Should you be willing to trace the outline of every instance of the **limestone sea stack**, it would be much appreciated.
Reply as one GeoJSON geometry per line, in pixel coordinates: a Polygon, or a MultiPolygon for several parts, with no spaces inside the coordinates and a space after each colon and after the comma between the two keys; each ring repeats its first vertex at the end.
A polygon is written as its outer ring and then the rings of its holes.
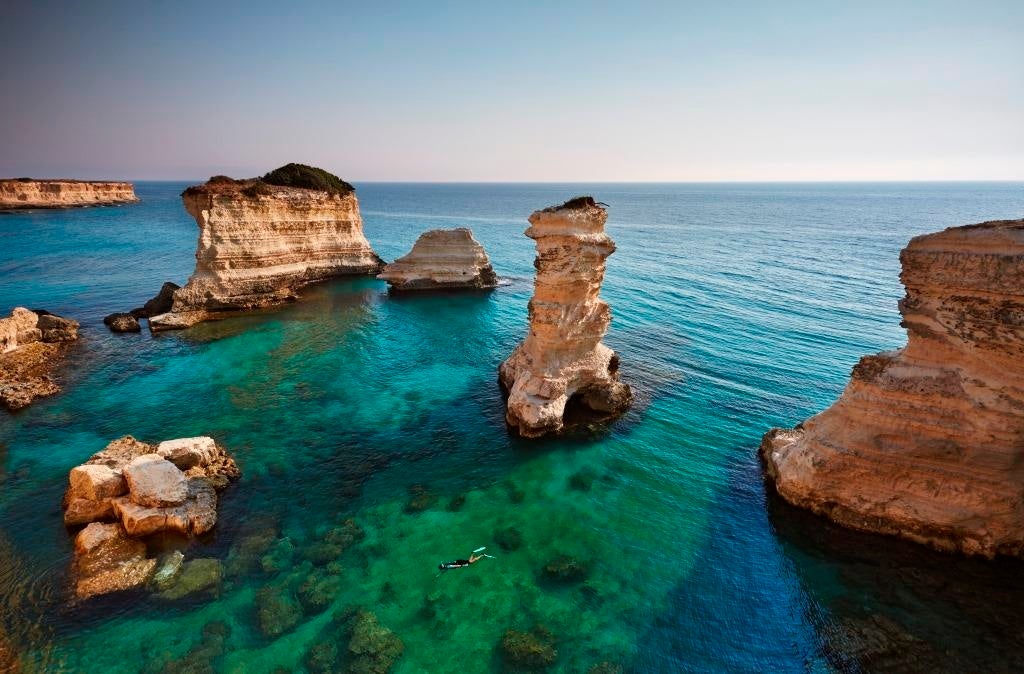
{"type": "Polygon", "coordinates": [[[357,198],[353,186],[322,170],[300,165],[288,165],[257,179],[237,180],[218,175],[204,184],[188,188],[182,195],[186,210],[194,217],[200,229],[195,270],[185,286],[174,291],[170,312],[149,317],[152,330],[183,328],[205,320],[223,317],[233,312],[260,309],[295,299],[297,291],[306,284],[342,275],[377,274],[383,264],[364,236],[357,198]]]}
{"type": "Polygon", "coordinates": [[[567,404],[576,402],[580,409],[598,417],[610,418],[624,411],[632,402],[631,389],[618,378],[618,355],[601,342],[611,321],[609,306],[599,298],[606,260],[616,247],[604,230],[608,212],[590,197],[579,197],[564,204],[532,213],[525,234],[536,241],[537,256],[534,264],[537,270],[534,295],[529,304],[529,335],[499,368],[500,381],[508,392],[506,422],[522,436],[533,437],[564,430],[567,404]]]}
{"type": "Polygon", "coordinates": [[[855,367],[844,393],[831,407],[790,430],[772,429],[762,440],[761,451],[768,476],[783,499],[856,529],[898,536],[940,549],[990,557],[999,554],[1024,557],[1024,220],[988,222],[915,237],[901,253],[902,281],[907,292],[899,305],[909,340],[902,349],[863,357],[855,367]]]}
{"type": "Polygon", "coordinates": [[[387,281],[392,290],[492,289],[497,286],[497,277],[482,245],[474,238],[471,230],[467,228],[431,230],[421,234],[408,254],[385,266],[378,278],[387,281]]]}
{"type": "Polygon", "coordinates": [[[31,311],[22,307],[16,307],[8,318],[0,319],[0,404],[12,411],[27,407],[35,398],[53,395],[61,390],[52,375],[66,355],[69,344],[78,338],[79,325],[76,321],[60,317],[41,310],[31,311]]]}
{"type": "Polygon", "coordinates": [[[88,181],[63,179],[47,180],[36,180],[28,178],[0,180],[0,210],[36,208],[60,208],[122,204],[138,202],[133,184],[128,182],[88,181]]]}

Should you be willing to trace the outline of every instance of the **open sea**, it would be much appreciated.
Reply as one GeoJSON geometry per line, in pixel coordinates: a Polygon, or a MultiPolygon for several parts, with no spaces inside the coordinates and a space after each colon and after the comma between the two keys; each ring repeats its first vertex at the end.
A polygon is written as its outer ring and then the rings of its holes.
{"type": "Polygon", "coordinates": [[[276,311],[201,325],[183,332],[114,335],[101,324],[104,315],[142,305],[169,279],[183,285],[193,268],[197,229],[178,198],[186,183],[141,182],[133,206],[0,214],[0,312],[19,306],[43,308],[81,321],[81,339],[62,374],[65,392],[0,419],[0,629],[28,672],[346,671],[348,637],[335,618],[351,607],[370,611],[405,644],[393,672],[504,672],[499,645],[506,631],[546,627],[555,642],[554,672],[646,672],[1021,671],[1024,667],[1024,565],[949,557],[890,539],[847,532],[783,504],[766,492],[755,450],[771,426],[791,426],[833,402],[859,356],[902,346],[898,252],[912,236],[956,225],[1024,216],[1022,183],[792,184],[357,184],[367,237],[387,261],[407,252],[420,231],[468,225],[509,284],[489,293],[389,297],[384,283],[368,277],[308,287],[302,301],[276,311]],[[171,601],[143,591],[76,604],[67,600],[72,540],[62,524],[61,500],[69,469],[125,433],[149,441],[210,434],[235,454],[244,476],[222,494],[216,530],[184,551],[187,559],[214,558],[224,563],[220,589],[171,601]],[[608,231],[617,243],[602,291],[614,318],[605,342],[621,354],[622,376],[637,392],[635,408],[604,431],[541,441],[516,440],[506,430],[496,367],[525,335],[533,275],[534,243],[523,235],[528,214],[583,193],[609,204],[608,231]],[[437,565],[484,545],[495,558],[438,576],[437,565]],[[365,534],[346,549],[331,546],[350,517],[365,534]],[[573,578],[553,579],[543,569],[569,557],[575,561],[573,578]]]}

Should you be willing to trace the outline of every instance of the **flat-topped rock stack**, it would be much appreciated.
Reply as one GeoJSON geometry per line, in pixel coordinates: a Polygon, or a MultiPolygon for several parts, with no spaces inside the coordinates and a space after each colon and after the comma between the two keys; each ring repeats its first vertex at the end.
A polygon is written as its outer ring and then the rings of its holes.
{"type": "Polygon", "coordinates": [[[863,357],[855,367],[845,391],[831,407],[790,430],[774,429],[763,438],[761,450],[769,479],[783,498],[852,528],[898,536],[940,549],[989,556],[1000,554],[1024,557],[1024,220],[987,222],[914,238],[901,253],[902,279],[907,294],[899,304],[909,341],[901,350],[863,357]]]}
{"type": "Polygon", "coordinates": [[[387,281],[391,289],[399,291],[411,290],[488,289],[496,287],[498,280],[483,246],[474,238],[471,230],[467,228],[431,230],[421,234],[408,254],[385,266],[378,278],[387,281]]]}
{"type": "Polygon", "coordinates": [[[217,522],[217,492],[240,475],[235,462],[211,437],[200,437],[172,440],[153,445],[125,435],[69,472],[69,485],[64,498],[64,522],[67,527],[87,526],[76,535],[76,594],[81,598],[144,584],[151,579],[156,560],[145,559],[146,545],[140,539],[164,533],[193,538],[210,531],[217,522]]]}
{"type": "Polygon", "coordinates": [[[608,212],[590,197],[580,197],[561,205],[534,212],[529,219],[531,225],[524,233],[537,242],[535,293],[529,304],[529,335],[499,368],[500,381],[508,392],[506,422],[522,436],[533,437],[564,430],[566,407],[572,402],[591,416],[610,418],[626,410],[633,400],[629,386],[619,381],[617,354],[601,342],[611,321],[610,308],[599,297],[607,257],[615,251],[614,243],[604,230],[608,212]]]}
{"type": "Polygon", "coordinates": [[[353,186],[322,170],[290,164],[259,179],[235,180],[222,176],[212,178],[205,184],[188,188],[182,195],[186,210],[194,217],[200,229],[195,270],[185,286],[174,291],[169,312],[148,317],[151,330],[184,328],[204,320],[223,317],[239,311],[256,310],[294,300],[299,289],[312,282],[345,275],[376,274],[383,265],[364,235],[358,202],[353,186]]]}
{"type": "Polygon", "coordinates": [[[63,208],[133,203],[139,200],[135,194],[133,184],[128,182],[98,181],[87,181],[64,179],[42,180],[20,178],[0,180],[0,210],[36,208],[63,208]]]}
{"type": "Polygon", "coordinates": [[[53,372],[60,364],[67,350],[67,345],[77,339],[79,325],[76,321],[64,318],[39,310],[33,311],[17,306],[9,317],[0,319],[0,404],[12,411],[25,407],[37,398],[52,395],[62,390],[53,378],[53,372]]]}

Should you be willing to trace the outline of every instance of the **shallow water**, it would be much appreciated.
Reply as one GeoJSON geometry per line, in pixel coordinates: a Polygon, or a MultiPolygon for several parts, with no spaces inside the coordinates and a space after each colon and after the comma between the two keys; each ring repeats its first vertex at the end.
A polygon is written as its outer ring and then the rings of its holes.
{"type": "Polygon", "coordinates": [[[759,438],[771,425],[792,425],[835,399],[859,355],[902,345],[898,251],[914,235],[958,224],[1024,215],[1024,184],[662,185],[357,185],[369,239],[386,260],[402,255],[424,228],[470,226],[509,285],[485,294],[388,297],[384,283],[366,278],[313,286],[295,306],[160,335],[110,335],[100,322],[105,314],[142,305],[166,279],[184,282],[192,268],[196,229],[177,197],[184,184],[140,183],[138,206],[0,215],[0,307],[37,306],[81,320],[83,336],[65,373],[65,392],[0,421],[0,622],[28,671],[151,671],[197,647],[204,624],[223,620],[231,629],[222,649],[193,656],[219,671],[302,670],[315,643],[347,641],[332,617],[348,607],[365,607],[405,642],[395,672],[502,671],[497,646],[505,630],[545,625],[556,637],[556,671],[579,672],[605,660],[631,671],[864,671],[893,667],[892,655],[864,645],[882,624],[904,666],[937,670],[1014,669],[1024,665],[1024,637],[1018,627],[1024,590],[1019,564],[962,561],[884,539],[842,531],[766,497],[755,456],[759,438]],[[213,435],[237,455],[244,478],[223,494],[217,531],[186,551],[186,558],[215,557],[226,563],[220,594],[168,602],[143,593],[72,605],[66,601],[71,542],[61,523],[60,503],[68,469],[124,433],[152,441],[198,434],[213,435]],[[577,437],[526,443],[507,434],[495,368],[523,336],[532,279],[533,242],[522,235],[529,212],[584,192],[610,204],[609,231],[619,246],[609,263],[604,292],[615,318],[607,343],[621,353],[624,377],[637,390],[637,406],[613,426],[577,437]],[[310,575],[323,582],[332,561],[336,594],[328,606],[304,607],[296,624],[274,638],[263,635],[254,605],[259,596],[291,596],[310,575]],[[485,544],[496,558],[438,577],[435,566],[485,544]],[[543,567],[561,554],[584,563],[585,577],[560,581],[545,577],[543,567]],[[322,544],[349,517],[366,535],[341,553],[322,544]],[[269,531],[278,563],[264,565],[256,542],[269,531]]]}

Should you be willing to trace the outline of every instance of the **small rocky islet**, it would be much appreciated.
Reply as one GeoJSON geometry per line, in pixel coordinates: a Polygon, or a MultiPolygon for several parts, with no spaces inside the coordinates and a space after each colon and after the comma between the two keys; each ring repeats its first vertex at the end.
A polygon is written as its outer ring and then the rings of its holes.
{"type": "Polygon", "coordinates": [[[64,524],[71,530],[82,527],[75,535],[74,594],[79,599],[141,587],[153,581],[169,597],[177,592],[172,583],[180,573],[185,586],[205,588],[206,584],[196,582],[196,575],[219,576],[219,562],[184,561],[184,556],[175,550],[160,560],[147,556],[147,539],[169,535],[189,539],[208,533],[217,523],[217,493],[239,477],[240,472],[233,458],[210,437],[199,437],[170,440],[154,445],[126,436],[116,440],[70,471],[68,487],[64,497],[64,524]]]}

